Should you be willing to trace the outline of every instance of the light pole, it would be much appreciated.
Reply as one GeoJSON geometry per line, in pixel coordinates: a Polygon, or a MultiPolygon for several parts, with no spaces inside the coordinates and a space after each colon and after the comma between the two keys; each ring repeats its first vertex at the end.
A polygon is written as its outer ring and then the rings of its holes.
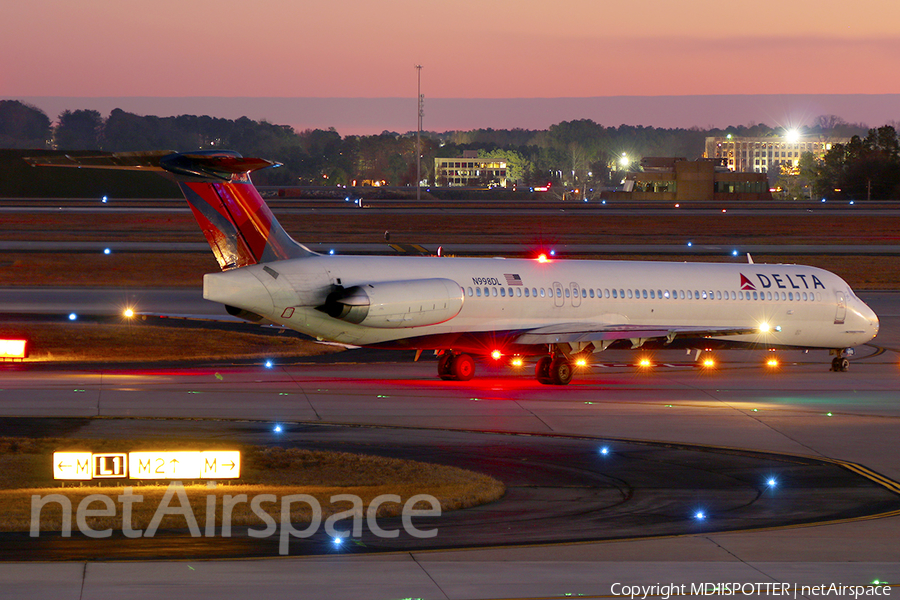
{"type": "Polygon", "coordinates": [[[424,112],[424,98],[421,92],[421,73],[422,65],[416,65],[417,73],[417,105],[418,120],[416,140],[417,176],[417,180],[416,184],[417,190],[417,203],[421,200],[420,190],[421,186],[421,135],[424,112]]]}

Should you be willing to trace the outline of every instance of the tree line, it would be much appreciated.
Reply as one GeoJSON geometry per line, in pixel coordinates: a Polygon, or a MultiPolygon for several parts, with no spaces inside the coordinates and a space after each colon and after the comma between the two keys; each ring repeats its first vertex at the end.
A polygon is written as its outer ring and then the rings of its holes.
{"type": "Polygon", "coordinates": [[[860,200],[865,199],[900,199],[900,141],[895,127],[886,125],[876,129],[870,129],[865,137],[855,135],[845,144],[835,144],[820,159],[806,152],[799,161],[799,168],[793,173],[786,173],[788,181],[791,175],[796,175],[795,188],[799,187],[812,198],[860,200]]]}
{"type": "MultiPolygon", "coordinates": [[[[189,115],[169,117],[143,116],[116,109],[105,118],[96,110],[64,110],[54,123],[42,110],[15,100],[0,101],[0,148],[125,151],[160,149],[183,151],[202,149],[227,149],[282,162],[285,168],[261,171],[253,177],[260,185],[353,185],[378,184],[414,187],[416,176],[416,132],[341,136],[334,128],[297,131],[290,127],[242,117],[235,120],[189,115]]],[[[785,129],[758,124],[720,129],[605,126],[588,119],[559,122],[544,130],[513,129],[509,130],[480,129],[468,131],[424,132],[422,139],[422,177],[426,184],[435,185],[434,158],[460,157],[466,150],[476,150],[482,158],[506,160],[509,178],[518,184],[597,187],[619,183],[624,171],[638,170],[640,159],[646,156],[682,157],[693,160],[702,156],[706,137],[726,135],[760,137],[783,135],[785,129]]],[[[863,180],[875,198],[900,197],[896,133],[891,125],[867,132],[862,124],[850,124],[834,115],[821,116],[800,134],[852,138],[849,144],[835,145],[821,162],[806,156],[792,182],[815,194],[858,194],[863,180]]]]}

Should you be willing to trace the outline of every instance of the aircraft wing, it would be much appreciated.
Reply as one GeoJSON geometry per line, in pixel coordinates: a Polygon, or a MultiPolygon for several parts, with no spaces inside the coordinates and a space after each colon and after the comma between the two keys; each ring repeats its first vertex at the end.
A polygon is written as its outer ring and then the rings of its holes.
{"type": "Polygon", "coordinates": [[[715,327],[687,326],[681,325],[668,327],[664,326],[645,326],[637,324],[602,324],[580,323],[563,323],[530,330],[516,338],[515,343],[527,345],[597,341],[635,340],[640,339],[644,340],[657,338],[666,339],[669,343],[677,337],[713,337],[759,333],[759,329],[742,326],[727,326],[715,327]]]}

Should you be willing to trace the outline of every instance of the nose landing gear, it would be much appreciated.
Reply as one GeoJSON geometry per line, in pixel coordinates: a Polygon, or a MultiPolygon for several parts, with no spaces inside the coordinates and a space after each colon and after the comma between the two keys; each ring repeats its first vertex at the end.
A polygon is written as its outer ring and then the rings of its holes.
{"type": "Polygon", "coordinates": [[[848,357],[853,355],[854,351],[851,347],[850,349],[839,349],[831,350],[830,353],[836,357],[832,360],[831,371],[834,372],[845,372],[849,370],[850,363],[848,357]]]}
{"type": "Polygon", "coordinates": [[[832,361],[832,365],[830,370],[834,372],[844,372],[848,371],[850,363],[848,358],[837,356],[832,361]]]}

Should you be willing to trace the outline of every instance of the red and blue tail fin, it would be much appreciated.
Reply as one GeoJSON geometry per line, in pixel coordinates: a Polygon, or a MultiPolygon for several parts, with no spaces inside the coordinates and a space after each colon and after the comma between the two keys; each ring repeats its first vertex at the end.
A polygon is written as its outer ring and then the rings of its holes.
{"type": "Polygon", "coordinates": [[[249,173],[256,170],[281,165],[263,159],[243,157],[234,151],[201,151],[190,153],[161,152],[105,153],[89,156],[48,156],[24,159],[34,166],[59,166],[127,170],[157,171],[172,176],[181,188],[222,270],[265,262],[310,256],[316,254],[291,238],[280,225],[250,180],[249,173]]]}
{"type": "Polygon", "coordinates": [[[160,167],[174,176],[190,206],[222,270],[260,263],[315,255],[312,251],[292,239],[280,225],[250,180],[249,173],[255,170],[280,165],[262,159],[244,158],[236,153],[215,151],[167,155],[160,160],[160,167]]]}

